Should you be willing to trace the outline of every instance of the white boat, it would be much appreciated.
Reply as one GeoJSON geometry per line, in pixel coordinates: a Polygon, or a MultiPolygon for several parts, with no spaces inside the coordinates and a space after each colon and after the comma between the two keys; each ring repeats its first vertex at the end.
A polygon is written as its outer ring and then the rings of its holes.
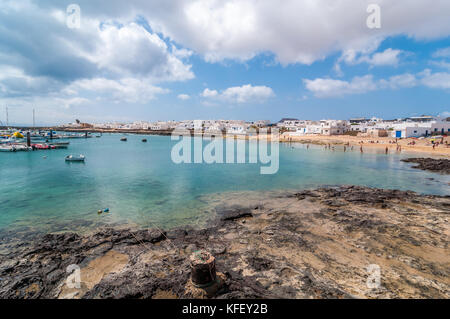
{"type": "Polygon", "coordinates": [[[75,155],[77,156],[71,155],[69,155],[65,157],[65,161],[74,162],[84,162],[85,160],[85,156],[81,154],[79,155],[75,155]]]}
{"type": "Polygon", "coordinates": [[[27,151],[31,151],[32,149],[32,148],[25,145],[2,145],[4,146],[0,146],[0,152],[10,152],[27,151]]]}
{"type": "Polygon", "coordinates": [[[13,152],[14,150],[15,149],[11,146],[7,145],[8,146],[0,146],[0,152],[13,152]]]}
{"type": "Polygon", "coordinates": [[[15,150],[16,151],[31,151],[32,149],[33,148],[26,146],[28,145],[19,144],[15,144],[17,145],[12,145],[12,146],[15,150]]]}

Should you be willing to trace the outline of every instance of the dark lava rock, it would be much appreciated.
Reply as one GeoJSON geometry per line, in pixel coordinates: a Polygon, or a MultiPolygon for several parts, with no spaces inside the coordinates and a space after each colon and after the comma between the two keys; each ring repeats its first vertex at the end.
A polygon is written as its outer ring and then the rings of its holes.
{"type": "Polygon", "coordinates": [[[251,267],[258,271],[262,271],[267,270],[272,268],[272,261],[268,259],[259,257],[250,257],[249,259],[248,257],[248,262],[251,267]]]}
{"type": "Polygon", "coordinates": [[[450,160],[448,159],[442,159],[422,158],[411,158],[407,159],[403,159],[402,161],[408,163],[413,163],[418,164],[418,165],[411,167],[413,168],[430,171],[436,172],[440,172],[446,174],[450,174],[450,160]]]}
{"type": "Polygon", "coordinates": [[[247,207],[237,206],[233,206],[227,207],[219,206],[215,208],[217,213],[222,221],[231,221],[247,217],[252,217],[251,209],[247,207]]]}

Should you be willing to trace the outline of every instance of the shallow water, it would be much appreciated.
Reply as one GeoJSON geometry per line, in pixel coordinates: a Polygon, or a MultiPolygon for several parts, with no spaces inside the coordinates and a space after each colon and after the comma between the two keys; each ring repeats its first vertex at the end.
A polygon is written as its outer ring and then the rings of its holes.
{"type": "Polygon", "coordinates": [[[147,136],[148,143],[141,143],[143,136],[127,135],[128,142],[120,142],[120,134],[104,134],[101,138],[73,139],[68,149],[62,150],[10,153],[0,153],[0,230],[26,229],[42,232],[84,229],[91,230],[103,224],[170,227],[201,224],[211,217],[212,209],[208,196],[239,191],[264,191],[312,188],[324,185],[354,184],[374,187],[407,190],[430,194],[450,195],[450,180],[448,176],[411,169],[411,165],[400,161],[405,155],[389,155],[373,153],[344,152],[338,148],[334,152],[318,146],[280,144],[280,168],[276,175],[260,175],[260,164],[174,164],[171,159],[171,148],[177,142],[163,136],[147,136]],[[63,158],[69,154],[86,154],[86,163],[66,163],[63,158]],[[97,210],[108,207],[111,213],[98,215],[97,210]]]}

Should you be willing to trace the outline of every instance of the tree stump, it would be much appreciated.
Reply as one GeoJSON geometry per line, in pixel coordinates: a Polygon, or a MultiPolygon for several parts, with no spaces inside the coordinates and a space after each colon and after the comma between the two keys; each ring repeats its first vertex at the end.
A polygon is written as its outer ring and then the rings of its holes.
{"type": "Polygon", "coordinates": [[[192,254],[190,258],[191,268],[191,278],[192,282],[195,286],[200,288],[209,286],[215,282],[216,278],[216,271],[215,258],[208,252],[204,250],[200,250],[192,254]]]}

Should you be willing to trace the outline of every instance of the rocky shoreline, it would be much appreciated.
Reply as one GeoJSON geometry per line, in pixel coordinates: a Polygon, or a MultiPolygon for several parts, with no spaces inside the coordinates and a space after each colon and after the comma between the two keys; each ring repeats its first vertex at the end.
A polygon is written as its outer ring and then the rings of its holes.
{"type": "Polygon", "coordinates": [[[43,235],[26,242],[9,243],[7,254],[0,255],[0,298],[321,298],[450,298],[449,216],[450,212],[450,197],[425,195],[408,192],[351,186],[342,186],[282,194],[259,202],[248,201],[248,205],[218,205],[216,209],[217,217],[206,229],[175,229],[166,232],[158,229],[138,230],[104,228],[94,234],[81,236],[73,233],[43,235]],[[217,263],[218,279],[216,285],[202,289],[194,287],[190,281],[189,256],[199,249],[206,249],[214,255],[217,263]],[[66,280],[69,275],[67,269],[72,264],[81,268],[81,288],[68,287],[66,280]],[[368,273],[367,266],[376,264],[381,270],[381,285],[375,288],[367,286],[368,273]]]}
{"type": "Polygon", "coordinates": [[[401,161],[408,163],[413,163],[418,164],[418,165],[411,167],[414,168],[429,171],[442,173],[445,174],[450,174],[450,160],[448,159],[444,159],[422,158],[407,158],[409,159],[404,159],[401,161]]]}

